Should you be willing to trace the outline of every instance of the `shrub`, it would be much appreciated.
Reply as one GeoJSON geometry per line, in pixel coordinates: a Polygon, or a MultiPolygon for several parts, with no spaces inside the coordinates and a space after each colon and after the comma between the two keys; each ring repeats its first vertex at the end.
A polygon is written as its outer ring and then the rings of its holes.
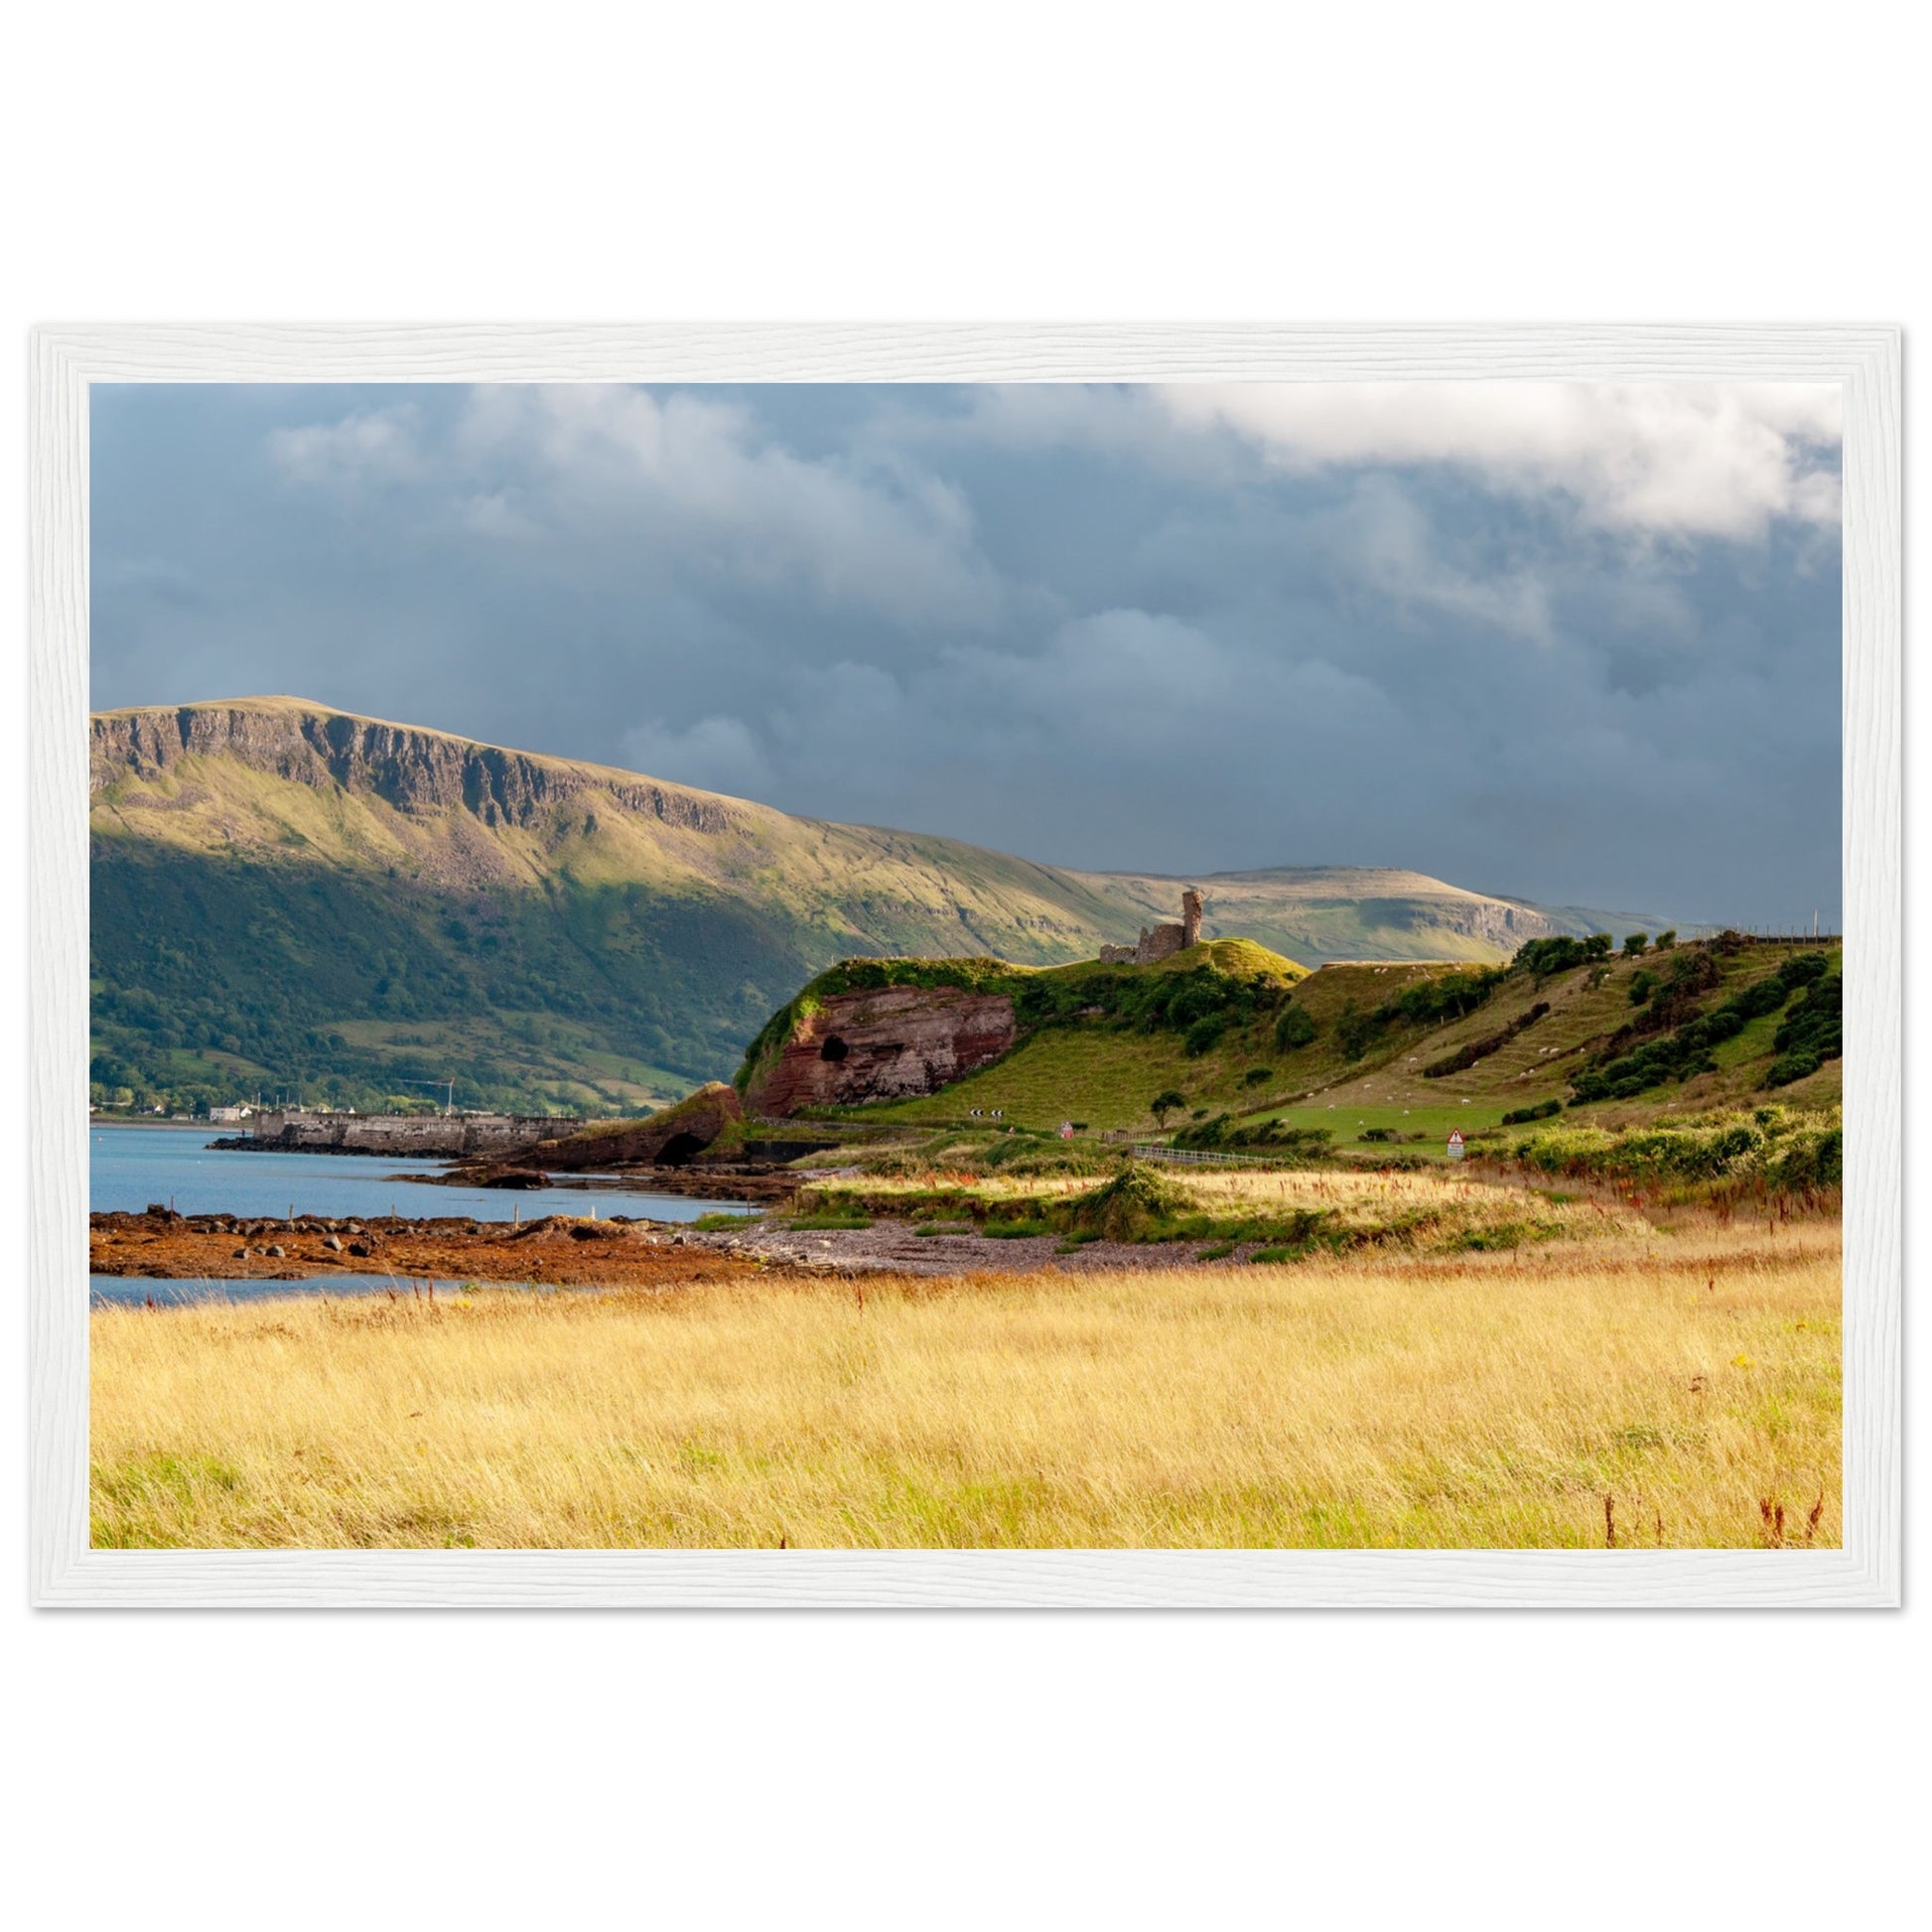
{"type": "Polygon", "coordinates": [[[1799,997],[1794,1000],[1774,1037],[1773,1048],[1779,1056],[1766,1074],[1766,1086],[1786,1085],[1815,1071],[1826,1060],[1842,1056],[1842,975],[1828,972],[1813,978],[1799,997]]]}
{"type": "Polygon", "coordinates": [[[1755,983],[1725,1004],[1750,1020],[1775,1012],[1782,1008],[1789,996],[1790,988],[1775,975],[1755,983]]]}
{"type": "Polygon", "coordinates": [[[1677,933],[1675,928],[1669,928],[1658,934],[1654,944],[1654,950],[1659,952],[1671,950],[1677,942],[1677,933]]]}
{"type": "Polygon", "coordinates": [[[1335,1023],[1336,1039],[1344,1058],[1350,1061],[1359,1060],[1380,1030],[1372,1015],[1360,1011],[1351,998],[1344,1006],[1335,1023]]]}
{"type": "Polygon", "coordinates": [[[1412,1024],[1434,1025],[1467,1016],[1485,1003],[1508,975],[1499,969],[1485,968],[1450,973],[1418,982],[1376,1010],[1377,1017],[1386,1023],[1398,1020],[1412,1024]]]}
{"type": "Polygon", "coordinates": [[[1512,961],[1512,970],[1530,974],[1538,982],[1586,963],[1588,956],[1582,941],[1568,935],[1558,935],[1527,942],[1519,948],[1512,961]]]}
{"type": "Polygon", "coordinates": [[[1812,984],[1826,976],[1830,970],[1830,958],[1822,952],[1811,952],[1792,956],[1780,965],[1777,976],[1786,986],[1793,988],[1812,984]]]}
{"type": "Polygon", "coordinates": [[[1624,942],[1624,952],[1627,957],[1639,957],[1647,950],[1649,943],[1649,935],[1641,931],[1627,935],[1624,942]]]}
{"type": "Polygon", "coordinates": [[[1105,1173],[1121,1158],[1119,1154],[1094,1145],[1078,1145],[1053,1139],[1044,1141],[1017,1136],[996,1142],[983,1157],[985,1168],[1018,1176],[1085,1175],[1105,1173]]]}
{"type": "Polygon", "coordinates": [[[1134,1240],[1193,1210],[1192,1198],[1149,1164],[1136,1162],[1106,1183],[1066,1204],[1067,1234],[1084,1231],[1112,1240],[1134,1240]]]}
{"type": "Polygon", "coordinates": [[[1808,1193],[1843,1186],[1843,1132],[1838,1125],[1800,1130],[1781,1140],[1763,1165],[1766,1183],[1789,1192],[1808,1193]]]}
{"type": "Polygon", "coordinates": [[[1274,1068],[1263,1065],[1250,1068],[1243,1076],[1243,1086],[1253,1087],[1265,1084],[1273,1077],[1274,1068]]]}
{"type": "Polygon", "coordinates": [[[1532,1106],[1507,1112],[1502,1117],[1502,1125],[1507,1126],[1524,1124],[1555,1116],[1562,1111],[1562,1102],[1556,1099],[1550,1099],[1532,1106]]]}
{"type": "Polygon", "coordinates": [[[1670,983],[1673,987],[1689,987],[1695,990],[1705,990],[1720,983],[1722,975],[1711,952],[1701,947],[1683,949],[1671,960],[1670,983]]]}
{"type": "Polygon", "coordinates": [[[1317,1031],[1314,1021],[1300,1005],[1289,1004],[1276,1021],[1274,1036],[1277,1048],[1285,1052],[1293,1051],[1311,1042],[1315,1038],[1317,1031]]]}
{"type": "Polygon", "coordinates": [[[1647,1003],[1660,983],[1657,976],[1648,970],[1640,970],[1632,977],[1628,990],[1628,1002],[1634,1006],[1641,1006],[1647,1003]]]}
{"type": "Polygon", "coordinates": [[[1225,1018],[1215,1013],[1201,1018],[1189,1026],[1183,1036],[1183,1052],[1190,1057],[1198,1057],[1210,1051],[1219,1044],[1225,1033],[1227,1024],[1225,1018]]]}

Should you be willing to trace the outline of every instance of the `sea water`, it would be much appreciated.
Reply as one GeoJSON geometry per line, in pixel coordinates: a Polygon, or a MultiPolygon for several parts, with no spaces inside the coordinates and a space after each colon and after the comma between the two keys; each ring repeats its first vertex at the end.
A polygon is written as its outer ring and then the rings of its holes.
{"type": "MultiPolygon", "coordinates": [[[[420,1298],[432,1285],[440,1295],[460,1296],[471,1283],[453,1278],[430,1279],[421,1276],[337,1274],[283,1280],[204,1278],[163,1279],[93,1275],[88,1278],[92,1305],[170,1308],[213,1304],[239,1304],[295,1297],[357,1296],[386,1293],[408,1300],[420,1298]]],[[[475,1285],[502,1292],[567,1293],[572,1291],[493,1282],[475,1285]]]]}
{"type": "Polygon", "coordinates": [[[504,1190],[434,1184],[445,1164],[423,1158],[211,1150],[209,1128],[139,1127],[94,1122],[89,1129],[89,1210],[139,1212],[151,1204],[170,1206],[181,1214],[230,1214],[261,1219],[288,1215],[343,1218],[466,1216],[488,1221],[530,1220],[549,1213],[626,1215],[687,1222],[711,1212],[755,1212],[743,1202],[661,1194],[630,1187],[622,1179],[592,1177],[591,1184],[504,1190]]]}

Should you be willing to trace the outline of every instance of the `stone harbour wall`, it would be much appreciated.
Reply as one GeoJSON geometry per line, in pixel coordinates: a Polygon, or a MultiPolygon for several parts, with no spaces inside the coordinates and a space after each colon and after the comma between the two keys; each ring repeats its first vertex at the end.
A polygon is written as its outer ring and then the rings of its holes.
{"type": "Polygon", "coordinates": [[[248,1134],[228,1145],[287,1151],[449,1157],[510,1152],[569,1131],[570,1123],[555,1117],[524,1117],[504,1115],[401,1116],[331,1114],[270,1111],[251,1117],[248,1134]]]}

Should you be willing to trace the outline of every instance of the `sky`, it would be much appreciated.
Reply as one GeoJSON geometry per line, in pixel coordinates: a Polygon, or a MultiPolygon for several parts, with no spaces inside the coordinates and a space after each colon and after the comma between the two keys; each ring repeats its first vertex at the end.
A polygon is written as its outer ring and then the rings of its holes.
{"type": "Polygon", "coordinates": [[[1831,386],[1462,382],[1457,383],[720,387],[117,385],[92,390],[92,705],[98,709],[275,693],[533,751],[597,760],[825,818],[944,834],[1064,866],[1194,875],[1304,864],[1405,866],[1480,891],[1705,922],[1838,925],[1840,901],[1840,394],[1831,386]]]}

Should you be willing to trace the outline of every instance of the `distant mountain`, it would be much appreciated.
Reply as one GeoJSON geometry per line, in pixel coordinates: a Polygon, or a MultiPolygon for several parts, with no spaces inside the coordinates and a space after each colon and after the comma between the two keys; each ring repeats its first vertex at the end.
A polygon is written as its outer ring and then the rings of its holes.
{"type": "Polygon", "coordinates": [[[1196,884],[1206,897],[1205,936],[1248,937],[1311,966],[1341,960],[1455,959],[1490,961],[1509,956],[1527,939],[1567,933],[1657,931],[1655,916],[1571,907],[1555,908],[1460,889],[1419,873],[1390,868],[1281,868],[1262,871],[1195,876],[1187,880],[1162,875],[1068,873],[1110,903],[1126,904],[1147,920],[1171,919],[1183,885],[1196,884]]]}
{"type": "MultiPolygon", "coordinates": [[[[344,1105],[432,1098],[432,1084],[455,1077],[459,1104],[623,1111],[732,1071],[759,1027],[801,984],[841,956],[990,954],[1027,965],[1070,962],[1175,915],[1180,880],[1060,870],[935,836],[823,822],[599,765],[505,750],[281,697],[99,713],[92,720],[93,1078],[98,1089],[224,1100],[285,1089],[344,1105]]],[[[1591,917],[1468,892],[1405,871],[1298,869],[1202,878],[1208,936],[1248,935],[1311,966],[1335,957],[1498,959],[1532,936],[1592,929],[1591,917]]]]}

